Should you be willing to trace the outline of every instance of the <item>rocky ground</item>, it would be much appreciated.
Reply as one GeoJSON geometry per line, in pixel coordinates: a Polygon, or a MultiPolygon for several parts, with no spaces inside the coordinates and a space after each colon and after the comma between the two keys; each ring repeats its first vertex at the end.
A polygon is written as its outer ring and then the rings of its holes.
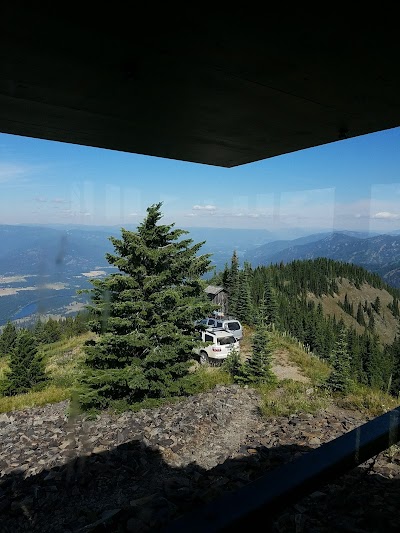
{"type": "MultiPolygon", "coordinates": [[[[68,415],[68,402],[0,415],[0,533],[35,532],[51,532],[156,531],[172,524],[175,518],[209,502],[227,492],[239,489],[263,474],[360,425],[365,421],[359,413],[345,411],[332,407],[315,415],[308,414],[265,420],[258,413],[259,398],[252,389],[219,386],[213,391],[194,396],[180,403],[155,409],[113,416],[104,414],[93,420],[68,415]]],[[[394,446],[389,453],[383,453],[344,476],[277,514],[269,527],[274,532],[347,532],[400,531],[400,455],[394,446]]]]}

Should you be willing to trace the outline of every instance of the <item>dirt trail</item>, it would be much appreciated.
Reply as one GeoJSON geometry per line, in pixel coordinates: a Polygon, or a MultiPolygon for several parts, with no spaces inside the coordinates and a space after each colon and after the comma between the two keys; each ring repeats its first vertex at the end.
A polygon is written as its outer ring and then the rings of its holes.
{"type": "MultiPolygon", "coordinates": [[[[290,361],[287,349],[286,350],[279,349],[274,351],[273,356],[272,370],[279,380],[288,379],[305,383],[309,383],[309,379],[303,375],[298,367],[290,361]]],[[[243,360],[250,356],[251,352],[251,335],[247,335],[241,343],[241,352],[243,360]]]]}
{"type": "Polygon", "coordinates": [[[288,379],[292,379],[292,380],[306,383],[310,380],[302,374],[299,368],[290,361],[286,350],[276,350],[273,355],[272,370],[279,380],[288,379]]]}

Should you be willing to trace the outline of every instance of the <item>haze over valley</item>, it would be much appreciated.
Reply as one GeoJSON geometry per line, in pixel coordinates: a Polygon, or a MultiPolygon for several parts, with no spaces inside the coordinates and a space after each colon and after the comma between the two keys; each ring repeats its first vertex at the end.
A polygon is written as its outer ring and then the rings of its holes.
{"type": "MultiPolygon", "coordinates": [[[[120,227],[94,226],[68,226],[0,225],[0,327],[10,320],[18,320],[27,323],[41,315],[65,316],[74,314],[83,308],[88,299],[87,294],[77,294],[79,290],[91,288],[90,279],[103,276],[115,270],[105,259],[106,254],[114,251],[108,236],[120,237],[120,227]]],[[[200,228],[187,228],[194,243],[205,241],[200,253],[212,253],[212,266],[219,272],[229,262],[235,249],[241,262],[249,261],[253,267],[281,262],[286,263],[296,259],[312,259],[318,257],[326,257],[359,265],[379,274],[389,285],[400,287],[400,231],[395,231],[390,235],[370,235],[364,232],[321,232],[298,237],[300,231],[295,229],[279,233],[256,229],[200,228]],[[283,240],[284,235],[297,237],[283,240]]],[[[128,225],[127,229],[137,229],[128,225]]]]}

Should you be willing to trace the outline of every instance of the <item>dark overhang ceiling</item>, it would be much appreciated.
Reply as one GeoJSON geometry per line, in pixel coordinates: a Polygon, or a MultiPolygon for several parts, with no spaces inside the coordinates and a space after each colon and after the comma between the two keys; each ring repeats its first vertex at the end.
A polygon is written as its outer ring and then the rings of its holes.
{"type": "Polygon", "coordinates": [[[353,25],[304,24],[301,20],[288,21],[288,16],[271,20],[259,17],[227,16],[209,19],[204,16],[185,14],[171,22],[156,25],[150,19],[132,18],[119,12],[117,18],[108,11],[88,17],[52,12],[49,7],[44,15],[36,6],[22,10],[11,7],[3,8],[0,39],[0,128],[1,132],[215,165],[230,167],[400,125],[400,89],[399,46],[397,36],[376,25],[355,30],[353,25]]]}

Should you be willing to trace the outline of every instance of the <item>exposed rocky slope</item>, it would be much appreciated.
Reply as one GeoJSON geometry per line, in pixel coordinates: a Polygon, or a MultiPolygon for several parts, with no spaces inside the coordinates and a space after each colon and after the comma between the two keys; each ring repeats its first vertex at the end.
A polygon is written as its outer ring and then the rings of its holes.
{"type": "MultiPolygon", "coordinates": [[[[314,415],[298,415],[285,418],[262,420],[257,409],[259,399],[252,389],[219,386],[213,391],[195,396],[176,404],[119,416],[103,414],[95,420],[67,416],[68,402],[0,415],[0,529],[1,533],[42,532],[156,531],[183,513],[217,497],[225,491],[236,490],[266,472],[364,423],[361,414],[340,410],[334,407],[314,415]]],[[[372,463],[363,465],[331,485],[325,487],[275,517],[273,531],[323,532],[340,531],[397,531],[400,527],[398,504],[400,496],[400,454],[381,455],[372,463]]]]}

